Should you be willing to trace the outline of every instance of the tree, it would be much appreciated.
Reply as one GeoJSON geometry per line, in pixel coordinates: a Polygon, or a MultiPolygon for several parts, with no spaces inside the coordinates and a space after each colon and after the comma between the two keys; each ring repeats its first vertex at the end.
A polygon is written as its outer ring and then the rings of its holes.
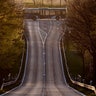
{"type": "Polygon", "coordinates": [[[62,4],[61,0],[60,1],[60,8],[62,4]]]}
{"type": "Polygon", "coordinates": [[[96,59],[95,61],[96,57],[96,1],[94,0],[74,0],[70,2],[69,1],[68,8],[67,24],[69,30],[71,31],[70,36],[70,37],[74,43],[75,43],[85,49],[89,51],[93,58],[93,78],[92,78],[95,84],[96,84],[96,59]]]}
{"type": "Polygon", "coordinates": [[[44,2],[43,0],[42,0],[42,7],[44,2]]]}
{"type": "Polygon", "coordinates": [[[4,77],[5,78],[7,77],[10,72],[14,73],[18,72],[16,70],[15,72],[13,71],[18,69],[16,67],[17,65],[19,70],[20,59],[21,59],[20,57],[22,53],[23,42],[22,37],[23,25],[22,27],[23,23],[23,16],[22,11],[18,5],[17,5],[13,2],[10,1],[12,0],[0,0],[0,10],[1,8],[0,13],[0,85],[2,82],[4,77]]]}
{"type": "Polygon", "coordinates": [[[36,5],[36,1],[35,3],[36,0],[33,0],[34,5],[36,5]]]}
{"type": "Polygon", "coordinates": [[[52,8],[53,4],[53,0],[50,0],[51,6],[52,8]]]}

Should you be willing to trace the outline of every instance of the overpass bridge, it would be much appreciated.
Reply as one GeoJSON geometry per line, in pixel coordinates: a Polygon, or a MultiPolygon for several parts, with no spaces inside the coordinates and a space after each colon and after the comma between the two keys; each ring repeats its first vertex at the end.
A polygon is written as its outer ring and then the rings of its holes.
{"type": "Polygon", "coordinates": [[[27,19],[34,19],[35,20],[39,18],[41,19],[44,18],[54,18],[58,19],[61,18],[65,18],[66,14],[66,12],[67,8],[26,8],[22,9],[24,10],[24,15],[25,13],[24,18],[27,19]]]}

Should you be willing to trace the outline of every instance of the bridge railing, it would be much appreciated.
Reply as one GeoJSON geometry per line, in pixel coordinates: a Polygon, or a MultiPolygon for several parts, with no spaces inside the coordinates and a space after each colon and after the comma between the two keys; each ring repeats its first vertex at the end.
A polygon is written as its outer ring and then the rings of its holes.
{"type": "Polygon", "coordinates": [[[65,8],[25,8],[23,9],[25,16],[26,19],[29,19],[38,18],[36,17],[41,18],[50,18],[52,16],[58,16],[62,18],[65,18],[66,12],[67,9],[65,8]]]}

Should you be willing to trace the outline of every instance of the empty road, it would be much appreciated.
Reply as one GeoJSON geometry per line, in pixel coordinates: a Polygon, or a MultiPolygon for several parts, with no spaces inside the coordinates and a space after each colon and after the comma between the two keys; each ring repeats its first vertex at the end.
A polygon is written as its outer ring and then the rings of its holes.
{"type": "Polygon", "coordinates": [[[5,95],[3,96],[84,96],[79,93],[74,91],[70,88],[67,86],[65,77],[63,72],[64,72],[63,68],[62,67],[62,61],[60,55],[60,51],[59,44],[60,38],[62,34],[62,27],[59,25],[61,25],[61,21],[51,20],[41,20],[33,21],[30,19],[26,19],[25,22],[25,27],[27,36],[28,44],[27,42],[28,50],[28,58],[26,66],[24,81],[23,80],[22,86],[19,87],[5,95]]]}

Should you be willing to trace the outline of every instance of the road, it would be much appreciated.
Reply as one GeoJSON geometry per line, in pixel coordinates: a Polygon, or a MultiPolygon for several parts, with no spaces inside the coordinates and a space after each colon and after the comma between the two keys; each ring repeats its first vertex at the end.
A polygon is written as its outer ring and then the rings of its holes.
{"type": "Polygon", "coordinates": [[[5,95],[3,96],[84,96],[80,94],[67,86],[65,77],[63,72],[64,72],[63,68],[62,67],[62,61],[60,57],[60,54],[59,41],[62,34],[61,21],[47,20],[41,20],[33,21],[30,19],[26,19],[25,22],[26,31],[28,43],[27,42],[28,48],[28,58],[26,67],[24,80],[22,84],[22,86],[18,87],[13,91],[12,91],[5,95]]]}

